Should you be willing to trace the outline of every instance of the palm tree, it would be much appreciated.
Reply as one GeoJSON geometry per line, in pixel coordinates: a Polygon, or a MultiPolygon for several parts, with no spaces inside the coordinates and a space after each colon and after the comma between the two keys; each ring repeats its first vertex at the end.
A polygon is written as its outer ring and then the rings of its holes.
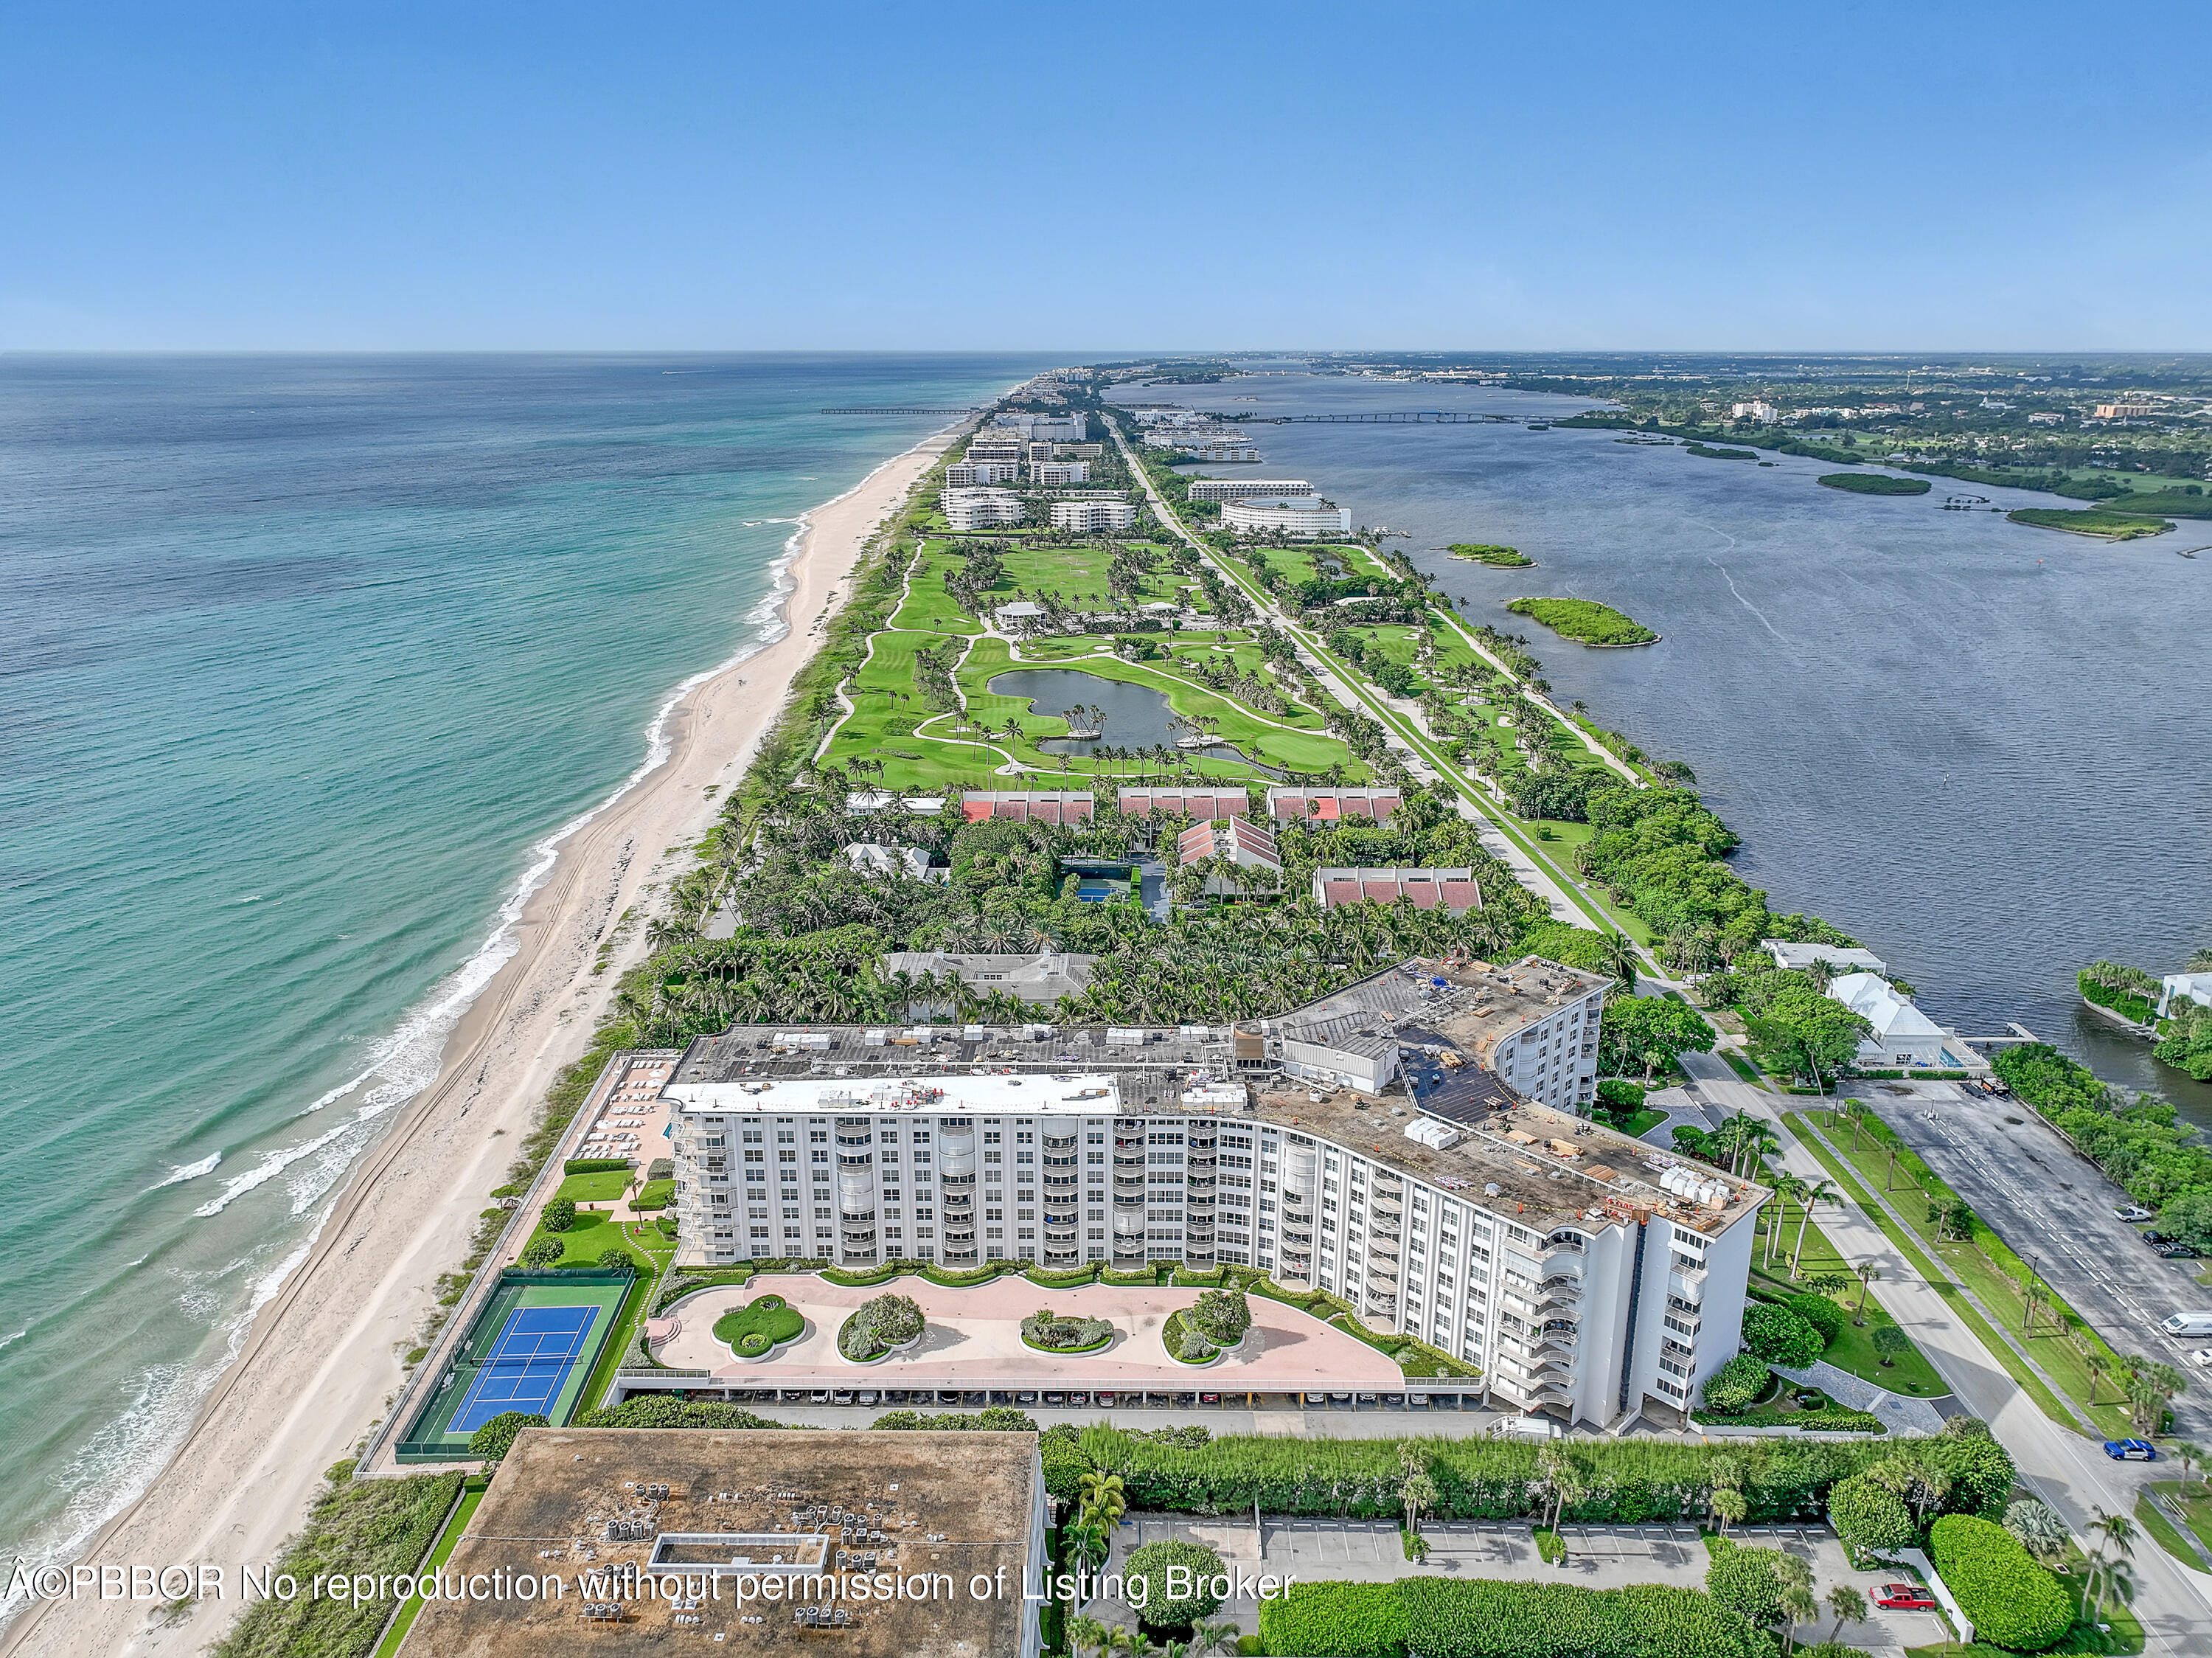
{"type": "Polygon", "coordinates": [[[1079,1658],[1086,1651],[1104,1652],[1110,1643],[1110,1628],[1101,1620],[1085,1613],[1069,1619],[1065,1629],[1066,1637],[1072,1652],[1079,1658]]]}
{"type": "Polygon", "coordinates": [[[1848,1584],[1839,1583],[1831,1588],[1825,1598],[1826,1606],[1836,1620],[1828,1638],[1832,1643],[1838,1638],[1841,1628],[1847,1622],[1859,1622],[1866,1620],[1871,1613],[1867,1598],[1860,1590],[1848,1584]]]}
{"type": "Polygon", "coordinates": [[[1741,1491],[1731,1487],[1715,1486],[1709,1497],[1709,1514],[1717,1525],[1719,1537],[1726,1538],[1729,1524],[1742,1523],[1747,1516],[1747,1502],[1741,1491]]]}
{"type": "MultiPolygon", "coordinates": [[[[1811,1590],[1808,1572],[1806,1581],[1792,1582],[1784,1588],[1780,1598],[1779,1609],[1784,1621],[1783,1631],[1784,1658],[1794,1647],[1796,1626],[1818,1616],[1821,1606],[1811,1590]]],[[[1784,1556],[1790,1560],[1795,1556],[1784,1556]]]]}
{"type": "Polygon", "coordinates": [[[1791,1256],[1792,1277],[1796,1276],[1798,1264],[1802,1262],[1804,1240],[1813,1208],[1823,1201],[1840,1204],[1840,1197],[1833,1182],[1823,1177],[1805,1188],[1800,1181],[1802,1200],[1804,1207],[1799,1231],[1791,1256]]]}
{"type": "Polygon", "coordinates": [[[1606,935],[1598,952],[1600,970],[1610,975],[1622,991],[1633,994],[1637,984],[1640,959],[1633,942],[1622,933],[1606,935]]]}
{"type": "Polygon", "coordinates": [[[1768,1228],[1763,1261],[1767,1265],[1771,1264],[1781,1227],[1785,1222],[1787,1208],[1791,1198],[1803,1198],[1810,1189],[1801,1178],[1785,1171],[1775,1175],[1770,1183],[1774,1189],[1774,1207],[1768,1228]]]}
{"type": "Polygon", "coordinates": [[[1201,1622],[1193,1625],[1189,1650],[1194,1658],[1206,1658],[1206,1655],[1233,1653],[1241,1637],[1241,1627],[1233,1621],[1224,1620],[1214,1622],[1201,1622]]]}
{"type": "Polygon", "coordinates": [[[1853,1311],[1855,1324],[1863,1325],[1864,1321],[1864,1308],[1869,1284],[1881,1277],[1879,1268],[1869,1261],[1855,1264],[1852,1270],[1860,1281],[1859,1296],[1853,1311]]]}
{"type": "Polygon", "coordinates": [[[2137,1532],[2136,1521],[2125,1512],[2114,1512],[2098,1506],[2093,1508],[2089,1530],[2101,1537],[2100,1549],[2108,1547],[2122,1558],[2131,1558],[2137,1532]]]}

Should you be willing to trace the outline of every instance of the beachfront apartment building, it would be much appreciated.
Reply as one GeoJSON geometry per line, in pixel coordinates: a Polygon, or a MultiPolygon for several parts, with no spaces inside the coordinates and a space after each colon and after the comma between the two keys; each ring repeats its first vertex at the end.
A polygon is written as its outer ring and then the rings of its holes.
{"type": "Polygon", "coordinates": [[[1282,498],[1313,496],[1314,487],[1304,479],[1192,479],[1188,491],[1189,499],[1220,502],[1255,498],[1282,498]]]}
{"type": "Polygon", "coordinates": [[[1053,502],[1050,509],[1051,524],[1054,528],[1079,532],[1116,531],[1130,528],[1137,521],[1137,507],[1127,501],[1089,499],[1053,502]]]}
{"type": "Polygon", "coordinates": [[[1058,459],[1098,460],[1103,457],[1103,444],[1097,442],[1056,442],[1051,444],[1052,458],[1058,459]]]}
{"type": "Polygon", "coordinates": [[[1494,1399],[1601,1425],[1657,1405],[1679,1413],[1738,1345],[1755,1211],[1766,1192],[1531,1100],[1465,1046],[1534,994],[1547,1020],[1581,1005],[1571,971],[1531,958],[1503,970],[1424,961],[1386,970],[1339,996],[1261,1027],[742,1027],[692,1043],[667,1084],[682,1261],[709,1265],[799,1257],[861,1270],[894,1258],[963,1268],[999,1259],[1136,1267],[1158,1261],[1249,1267],[1345,1297],[1370,1322],[1409,1332],[1483,1368],[1494,1399]],[[1407,1066],[1396,1116],[1358,1092],[1283,1063],[1285,1045],[1346,1055],[1391,1046],[1407,1066]]]}
{"type": "Polygon", "coordinates": [[[1060,487],[1083,485],[1090,482],[1090,462],[1082,460],[1032,460],[1029,464],[1031,485],[1039,487],[1060,487]]]}
{"type": "Polygon", "coordinates": [[[994,416],[993,427],[1017,434],[1024,442],[1082,442],[1088,437],[1087,417],[1080,413],[1061,414],[1040,414],[1024,412],[1006,412],[994,416]]]}
{"type": "Polygon", "coordinates": [[[1224,528],[1243,533],[1276,530],[1302,539],[1347,535],[1352,528],[1351,512],[1316,496],[1234,500],[1224,503],[1222,517],[1224,528]]]}
{"type": "Polygon", "coordinates": [[[948,465],[944,480],[946,487],[959,489],[992,486],[1018,482],[1021,465],[1014,460],[979,460],[972,458],[948,465]]]}
{"type": "Polygon", "coordinates": [[[947,489],[940,493],[940,504],[951,529],[961,533],[992,527],[1019,525],[1024,521],[1027,509],[1022,497],[1010,491],[993,488],[947,489]]]}
{"type": "Polygon", "coordinates": [[[1026,442],[1018,435],[995,435],[986,432],[979,435],[969,442],[963,457],[967,460],[979,462],[1004,462],[1018,466],[1026,460],[1026,442]]]}

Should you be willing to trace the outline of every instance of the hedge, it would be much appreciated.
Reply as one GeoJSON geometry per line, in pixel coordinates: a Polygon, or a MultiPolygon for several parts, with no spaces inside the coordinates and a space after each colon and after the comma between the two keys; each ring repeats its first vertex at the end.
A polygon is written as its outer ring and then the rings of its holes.
{"type": "MultiPolygon", "coordinates": [[[[1299,1440],[1266,1436],[1237,1436],[1187,1447],[1139,1436],[1116,1441],[1116,1462],[1133,1509],[1211,1514],[1249,1512],[1256,1500],[1266,1511],[1284,1515],[1394,1518],[1401,1515],[1400,1444],[1414,1446],[1440,1492],[1433,1514],[1440,1520],[1505,1520],[1534,1515],[1542,1504],[1536,1444],[1528,1442],[1452,1439],[1299,1440]]],[[[1716,1457],[1736,1466],[1753,1521],[1819,1519],[1833,1484],[1883,1460],[1899,1460],[1939,1471],[1948,1489],[1944,1510],[2002,1515],[2014,1479],[2014,1466],[2001,1445],[1985,1434],[1858,1442],[1773,1439],[1698,1445],[1655,1440],[1568,1441],[1554,1447],[1573,1466],[1584,1495],[1569,1506],[1565,1518],[1575,1522],[1626,1524],[1699,1519],[1705,1515],[1716,1457]]]]}
{"type": "Polygon", "coordinates": [[[624,1171],[632,1167],[632,1160],[626,1157],[611,1158],[571,1158],[564,1162],[562,1171],[564,1176],[595,1173],[624,1171]]]}
{"type": "Polygon", "coordinates": [[[1217,1591],[1227,1571],[1218,1552],[1202,1545],[1182,1539],[1164,1539],[1139,1546],[1127,1554],[1121,1569],[1125,1580],[1140,1581],[1146,1585],[1141,1608],[1125,1590],[1123,1600],[1139,1615],[1140,1629],[1186,1631],[1195,1623],[1212,1617],[1224,1598],[1217,1591]],[[1180,1580],[1188,1587],[1181,1595],[1170,1592],[1170,1569],[1179,1568],[1189,1576],[1180,1580]]]}
{"type": "Polygon", "coordinates": [[[1825,1345],[1832,1345],[1842,1334],[1845,1320],[1844,1310],[1832,1300],[1826,1296],[1809,1292],[1798,1292],[1785,1296],[1781,1304],[1814,1328],[1825,1345]]]}
{"type": "Polygon", "coordinates": [[[1805,1368],[1818,1361],[1826,1344],[1818,1329],[1787,1306],[1754,1303],[1745,1309],[1741,1324],[1743,1349],[1758,1360],[1791,1368],[1805,1368]]]}
{"type": "Polygon", "coordinates": [[[2052,1574],[2029,1557],[2024,1546],[2001,1526],[1968,1515],[1950,1515],[1938,1520],[1931,1529],[1929,1554],[1936,1569],[1981,1639],[2016,1650],[2038,1651],[2056,1643],[2072,1624],[2074,1601],[2052,1574]]]}
{"type": "Polygon", "coordinates": [[[1293,1584],[1285,1596],[1261,1603],[1260,1631],[1265,1651],[1304,1658],[1401,1658],[1408,1650],[1430,1658],[1772,1658],[1770,1637],[1699,1591],[1654,1584],[1601,1590],[1555,1583],[1415,1577],[1382,1584],[1293,1584]]]}
{"type": "Polygon", "coordinates": [[[1912,1545],[1917,1537],[1917,1527],[1901,1497],[1863,1475],[1856,1475],[1838,1482],[1830,1492],[1828,1509],[1830,1521],[1844,1545],[1855,1556],[1864,1551],[1887,1552],[1912,1545]]]}

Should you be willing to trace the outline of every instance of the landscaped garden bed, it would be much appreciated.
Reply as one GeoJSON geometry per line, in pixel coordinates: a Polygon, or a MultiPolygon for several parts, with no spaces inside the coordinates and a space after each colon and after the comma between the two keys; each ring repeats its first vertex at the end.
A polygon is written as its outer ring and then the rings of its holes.
{"type": "Polygon", "coordinates": [[[1116,1328],[1107,1320],[1063,1315],[1044,1307],[1020,1322],[1021,1337],[1024,1344],[1036,1350],[1056,1355],[1087,1354],[1101,1351],[1112,1343],[1116,1328]]]}
{"type": "Polygon", "coordinates": [[[765,1294],[741,1307],[731,1309],[717,1320],[714,1326],[714,1338],[727,1344],[734,1356],[741,1361],[756,1362],[769,1357],[778,1346],[795,1339],[804,1333],[805,1320],[779,1295],[765,1294]]]}
{"type": "Polygon", "coordinates": [[[865,1302],[843,1322],[836,1341],[840,1356],[854,1363],[874,1363],[917,1345],[926,1331],[926,1320],[920,1307],[911,1297],[888,1293],[865,1302]]]}

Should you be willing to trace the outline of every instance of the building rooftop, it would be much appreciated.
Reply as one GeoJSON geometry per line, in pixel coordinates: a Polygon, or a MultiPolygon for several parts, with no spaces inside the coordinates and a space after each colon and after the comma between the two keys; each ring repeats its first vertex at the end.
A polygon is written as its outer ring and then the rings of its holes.
{"type": "Polygon", "coordinates": [[[842,1434],[828,1432],[535,1429],[518,1436],[445,1569],[447,1573],[562,1578],[562,1595],[430,1601],[422,1607],[401,1648],[407,1658],[466,1654],[471,1658],[538,1658],[547,1651],[661,1652],[679,1639],[741,1652],[817,1652],[826,1634],[856,1658],[902,1658],[916,1653],[990,1655],[1019,1652],[1037,1475],[1036,1436],[1006,1433],[842,1434]],[[949,1575],[953,1588],[921,1600],[859,1600],[780,1583],[780,1599],[767,1598],[763,1583],[741,1600],[741,1582],[797,1571],[949,1575]],[[644,1581],[653,1568],[716,1587],[692,1597],[653,1596],[644,1581]],[[969,1579],[1003,1572],[1007,1593],[971,1599],[969,1579]],[[801,1621],[801,1608],[825,1607],[845,1619],[830,1630],[801,1621]],[[626,1572],[636,1574],[628,1594],[617,1597],[611,1582],[626,1572]]]}
{"type": "MultiPolygon", "coordinates": [[[[1640,1209],[1711,1233],[1719,1232],[1751,1215],[1770,1193],[1747,1182],[1727,1180],[1728,1202],[1717,1208],[1684,1199],[1656,1184],[1665,1168],[1687,1161],[1582,1119],[1528,1102],[1491,1078],[1500,1107],[1470,1121],[1441,1119],[1402,1105],[1367,1100],[1346,1089],[1316,1098],[1288,1085],[1261,1090],[1251,1113],[1258,1119],[1350,1147],[1411,1175],[1457,1193],[1470,1203],[1540,1229],[1574,1222],[1589,1229],[1625,1223],[1640,1209]],[[1408,1127],[1437,1125],[1453,1143],[1441,1147],[1407,1135],[1408,1127]]],[[[1699,1176],[1724,1180],[1717,1171],[1692,1164],[1699,1176]]]]}
{"type": "Polygon", "coordinates": [[[1102,1073],[1115,1079],[1121,1110],[1179,1110],[1178,1099],[1193,1081],[1227,1079],[1233,1070],[1231,1031],[1228,1027],[1144,1027],[1141,1043],[1106,1027],[1059,1027],[1041,1024],[1024,1027],[739,1026],[718,1036],[694,1039],[670,1079],[672,1094],[690,1084],[811,1079],[857,1083],[908,1077],[933,1080],[984,1073],[1031,1077],[1102,1073]]]}
{"type": "Polygon", "coordinates": [[[927,972],[941,978],[949,973],[969,985],[994,985],[1030,1003],[1048,1003],[1080,993],[1091,981],[1096,957],[1085,954],[1064,952],[1005,953],[953,953],[934,950],[891,952],[883,958],[885,975],[904,972],[915,978],[927,972]]]}

